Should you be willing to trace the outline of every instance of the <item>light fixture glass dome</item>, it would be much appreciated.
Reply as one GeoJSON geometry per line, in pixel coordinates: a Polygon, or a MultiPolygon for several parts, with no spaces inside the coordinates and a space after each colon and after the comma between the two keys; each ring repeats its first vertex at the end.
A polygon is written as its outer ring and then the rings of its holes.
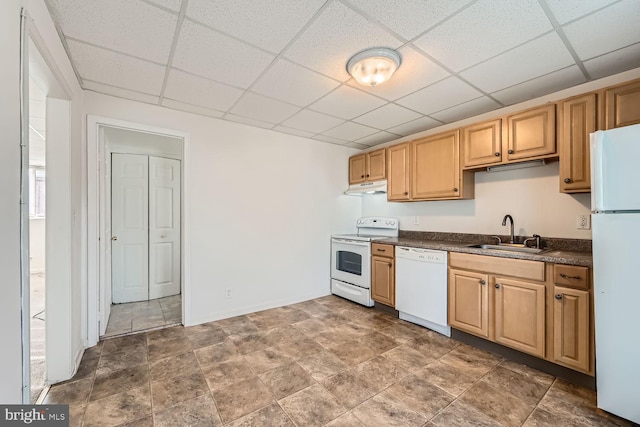
{"type": "Polygon", "coordinates": [[[390,78],[400,65],[401,61],[400,55],[395,51],[389,48],[371,48],[358,53],[351,58],[347,64],[347,70],[352,77],[361,84],[367,86],[376,86],[386,81],[390,78]]]}

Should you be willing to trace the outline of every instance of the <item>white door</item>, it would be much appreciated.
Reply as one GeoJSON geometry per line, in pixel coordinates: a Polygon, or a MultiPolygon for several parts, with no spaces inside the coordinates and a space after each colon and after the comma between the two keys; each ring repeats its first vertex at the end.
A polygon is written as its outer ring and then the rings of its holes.
{"type": "Polygon", "coordinates": [[[179,294],[181,289],[180,282],[180,166],[180,160],[155,157],[149,157],[149,298],[154,299],[179,294]]]}
{"type": "Polygon", "coordinates": [[[112,243],[112,297],[114,303],[119,303],[145,300],[149,298],[149,234],[148,220],[149,206],[148,199],[149,179],[148,156],[142,155],[120,154],[113,153],[112,158],[112,243]]]}

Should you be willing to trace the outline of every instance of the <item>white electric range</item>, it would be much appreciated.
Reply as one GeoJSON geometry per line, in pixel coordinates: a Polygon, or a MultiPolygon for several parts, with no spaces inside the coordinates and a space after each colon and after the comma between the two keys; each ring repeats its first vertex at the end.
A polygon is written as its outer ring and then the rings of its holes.
{"type": "Polygon", "coordinates": [[[331,293],[343,297],[368,307],[374,306],[370,293],[371,281],[371,242],[398,236],[398,222],[397,218],[377,217],[367,217],[356,220],[357,234],[331,235],[331,293]]]}

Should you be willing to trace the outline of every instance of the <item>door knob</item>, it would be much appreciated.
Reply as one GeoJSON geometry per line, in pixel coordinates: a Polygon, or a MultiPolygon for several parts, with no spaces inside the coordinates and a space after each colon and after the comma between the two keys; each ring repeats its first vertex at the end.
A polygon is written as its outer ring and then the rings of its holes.
{"type": "Polygon", "coordinates": [[[165,238],[168,236],[164,233],[160,235],[161,238],[165,238]]]}
{"type": "Polygon", "coordinates": [[[112,236],[111,240],[113,241],[117,241],[118,237],[117,239],[117,236],[112,236]]]}

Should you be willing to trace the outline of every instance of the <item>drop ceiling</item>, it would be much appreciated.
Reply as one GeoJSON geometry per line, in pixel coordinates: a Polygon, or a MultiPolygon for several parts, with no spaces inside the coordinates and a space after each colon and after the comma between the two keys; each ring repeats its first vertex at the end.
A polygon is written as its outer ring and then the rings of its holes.
{"type": "Polygon", "coordinates": [[[45,0],[83,89],[264,128],[330,143],[365,149],[394,139],[640,66],[640,0],[184,0],[45,0]],[[368,48],[381,46],[397,49],[402,58],[402,65],[390,81],[377,87],[359,86],[344,69],[351,55],[368,48]]]}

